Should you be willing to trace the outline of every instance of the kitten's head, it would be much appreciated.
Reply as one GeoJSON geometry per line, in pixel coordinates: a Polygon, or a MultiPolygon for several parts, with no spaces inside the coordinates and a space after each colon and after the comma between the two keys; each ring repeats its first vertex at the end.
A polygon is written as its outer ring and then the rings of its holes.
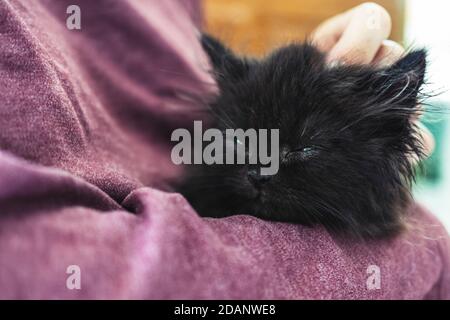
{"type": "Polygon", "coordinates": [[[340,65],[332,67],[327,65],[323,54],[309,44],[290,45],[277,50],[262,60],[252,60],[238,57],[213,38],[204,35],[203,44],[213,65],[220,93],[212,107],[216,127],[223,130],[229,128],[279,129],[280,154],[278,174],[268,177],[260,177],[256,168],[243,165],[215,165],[198,167],[189,179],[186,195],[196,209],[203,215],[222,216],[236,214],[248,214],[267,219],[300,223],[310,225],[321,224],[331,231],[365,237],[374,237],[392,234],[401,229],[403,215],[410,199],[409,188],[414,172],[409,158],[422,156],[422,147],[410,118],[418,111],[418,96],[423,83],[427,57],[424,51],[412,51],[391,67],[379,68],[372,66],[340,65]]]}

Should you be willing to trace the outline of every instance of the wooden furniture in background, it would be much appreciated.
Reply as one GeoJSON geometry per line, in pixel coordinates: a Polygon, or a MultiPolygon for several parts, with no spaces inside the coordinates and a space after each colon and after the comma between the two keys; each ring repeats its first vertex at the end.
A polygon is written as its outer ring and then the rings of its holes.
{"type": "MultiPolygon", "coordinates": [[[[259,55],[263,54],[272,48],[292,40],[302,40],[320,23],[326,19],[364,2],[359,0],[203,0],[206,20],[206,30],[222,39],[238,52],[259,55]]],[[[391,39],[402,42],[403,36],[404,12],[404,0],[382,0],[377,2],[389,11],[393,20],[393,27],[391,39]]]]}

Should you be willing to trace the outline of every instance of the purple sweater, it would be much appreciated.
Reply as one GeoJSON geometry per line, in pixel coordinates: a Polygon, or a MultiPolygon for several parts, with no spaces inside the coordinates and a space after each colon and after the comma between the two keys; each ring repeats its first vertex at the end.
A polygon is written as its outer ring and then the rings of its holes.
{"type": "Polygon", "coordinates": [[[413,206],[408,231],[394,239],[365,243],[337,240],[322,229],[263,221],[249,216],[238,216],[222,219],[201,219],[182,196],[162,191],[167,181],[180,173],[170,160],[169,133],[175,128],[191,120],[197,107],[184,93],[207,95],[215,89],[207,71],[207,61],[195,37],[201,10],[196,1],[72,0],[1,0],[0,5],[0,298],[137,298],[141,299],[168,298],[397,299],[450,298],[450,254],[449,237],[441,223],[420,206],[413,206]],[[66,8],[77,3],[81,9],[81,30],[68,30],[66,8]],[[71,264],[79,267],[80,290],[67,285],[71,264]]]}

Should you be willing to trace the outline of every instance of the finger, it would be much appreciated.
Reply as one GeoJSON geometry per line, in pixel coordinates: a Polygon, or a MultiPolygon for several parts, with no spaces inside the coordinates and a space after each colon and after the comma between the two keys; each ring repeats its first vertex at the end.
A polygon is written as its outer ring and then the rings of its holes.
{"type": "Polygon", "coordinates": [[[372,62],[383,41],[387,39],[391,30],[391,19],[386,10],[377,4],[370,3],[366,3],[357,7],[351,12],[348,24],[345,28],[341,36],[334,47],[330,51],[328,57],[328,61],[340,61],[357,64],[364,64],[372,62]]]}
{"type": "Polygon", "coordinates": [[[423,105],[418,103],[417,110],[411,117],[411,121],[415,123],[415,122],[419,123],[420,119],[424,112],[423,105]]]}
{"type": "Polygon", "coordinates": [[[311,36],[311,40],[314,45],[320,50],[324,52],[328,52],[336,45],[349,22],[351,14],[352,12],[348,11],[333,17],[325,21],[318,26],[311,36]]]}
{"type": "Polygon", "coordinates": [[[421,160],[423,160],[427,158],[431,155],[435,148],[435,142],[434,138],[432,134],[421,122],[417,121],[416,121],[415,125],[417,126],[418,130],[417,135],[422,145],[424,158],[420,159],[419,159],[415,156],[411,156],[411,160],[410,161],[414,164],[418,163],[421,160]]]}
{"type": "Polygon", "coordinates": [[[431,155],[435,148],[435,142],[434,138],[432,134],[427,127],[420,122],[419,121],[418,126],[420,128],[420,132],[419,133],[421,137],[425,155],[427,157],[431,155]]]}
{"type": "Polygon", "coordinates": [[[372,64],[377,65],[382,67],[391,65],[398,61],[404,54],[405,50],[401,45],[393,41],[389,40],[384,40],[381,45],[372,62],[372,64]]]}

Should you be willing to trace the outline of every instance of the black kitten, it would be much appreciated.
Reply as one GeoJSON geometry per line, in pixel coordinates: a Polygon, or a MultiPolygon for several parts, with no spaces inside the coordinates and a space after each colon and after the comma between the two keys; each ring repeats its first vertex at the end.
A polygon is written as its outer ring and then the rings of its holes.
{"type": "Polygon", "coordinates": [[[249,214],[265,219],[310,225],[321,224],[334,233],[369,238],[393,235],[402,229],[404,216],[410,200],[410,184],[414,177],[414,168],[408,159],[422,156],[422,147],[410,119],[418,110],[418,101],[426,67],[426,52],[412,51],[391,67],[381,68],[365,65],[349,65],[327,66],[325,56],[310,44],[294,44],[278,49],[262,60],[238,57],[216,39],[204,34],[202,43],[211,60],[220,93],[211,105],[212,126],[224,130],[228,128],[253,128],[280,129],[280,165],[278,173],[270,178],[258,179],[253,169],[245,165],[199,165],[189,167],[185,182],[179,189],[201,216],[219,217],[240,214],[249,214]]]}

